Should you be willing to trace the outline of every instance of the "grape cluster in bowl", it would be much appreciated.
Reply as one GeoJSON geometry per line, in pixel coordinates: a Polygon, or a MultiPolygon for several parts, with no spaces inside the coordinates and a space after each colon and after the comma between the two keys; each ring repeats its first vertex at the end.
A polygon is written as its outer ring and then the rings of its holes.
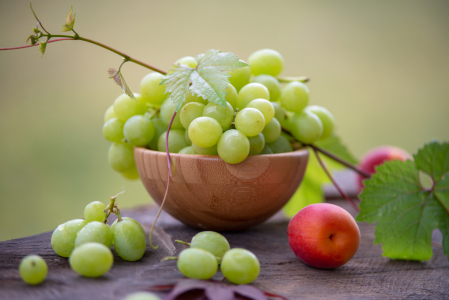
{"type": "MultiPolygon", "coordinates": [[[[243,161],[250,155],[281,153],[293,151],[292,144],[310,144],[319,139],[325,139],[331,135],[334,127],[334,118],[326,108],[315,105],[309,106],[309,89],[300,79],[275,77],[283,70],[284,60],[277,51],[265,49],[254,52],[248,59],[248,66],[229,72],[230,83],[226,89],[226,107],[211,103],[195,95],[188,94],[181,108],[172,120],[176,107],[165,91],[165,86],[160,84],[165,75],[158,73],[150,73],[142,79],[140,86],[140,94],[135,94],[135,100],[124,94],[118,97],[105,113],[105,122],[102,130],[105,138],[113,143],[109,149],[108,158],[110,166],[125,177],[131,179],[137,179],[138,175],[135,164],[133,146],[166,152],[166,144],[170,153],[202,155],[218,155],[226,163],[237,164],[243,161]],[[165,136],[171,122],[168,142],[165,136]],[[282,88],[280,81],[284,84],[282,88]]],[[[175,64],[183,64],[194,69],[198,64],[193,57],[183,57],[175,64]]]]}

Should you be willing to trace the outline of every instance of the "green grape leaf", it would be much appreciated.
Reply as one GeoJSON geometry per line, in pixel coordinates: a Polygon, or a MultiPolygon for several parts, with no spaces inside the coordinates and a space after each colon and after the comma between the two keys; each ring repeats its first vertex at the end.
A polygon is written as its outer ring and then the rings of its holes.
{"type": "Polygon", "coordinates": [[[224,53],[218,50],[210,50],[205,54],[201,54],[196,57],[197,67],[193,69],[185,65],[174,64],[161,82],[161,85],[165,84],[166,88],[165,92],[169,94],[176,105],[176,111],[179,111],[186,98],[188,92],[209,101],[220,105],[226,107],[226,90],[230,75],[229,76],[228,72],[248,65],[240,60],[237,56],[232,53],[224,53]]]}
{"type": "Polygon", "coordinates": [[[45,53],[46,49],[47,43],[45,40],[44,42],[40,42],[39,46],[38,51],[42,53],[41,59],[45,53]]]}
{"type": "Polygon", "coordinates": [[[66,24],[63,25],[61,31],[64,32],[70,31],[73,30],[74,25],[75,21],[75,15],[77,14],[73,14],[73,7],[71,7],[71,11],[68,14],[66,18],[66,24]]]}
{"type": "Polygon", "coordinates": [[[108,74],[111,76],[108,78],[112,78],[116,83],[118,85],[122,88],[123,92],[130,97],[130,98],[135,99],[135,97],[132,91],[126,82],[120,70],[121,69],[117,70],[113,68],[109,68],[108,70],[108,74]]]}
{"type": "Polygon", "coordinates": [[[394,259],[427,260],[432,257],[431,237],[434,229],[439,228],[443,235],[443,246],[444,252],[449,258],[449,175],[449,143],[441,144],[435,141],[424,146],[414,157],[414,161],[408,160],[404,162],[397,160],[387,162],[376,168],[376,173],[368,180],[364,181],[365,187],[360,197],[363,201],[360,205],[361,210],[356,220],[370,223],[377,222],[375,229],[375,244],[382,244],[383,255],[394,259]],[[422,186],[420,179],[420,172],[424,172],[432,178],[433,186],[429,189],[422,186]]]}
{"type": "Polygon", "coordinates": [[[29,40],[31,45],[35,45],[37,43],[37,39],[35,35],[30,35],[27,39],[26,41],[28,44],[29,40]]]}

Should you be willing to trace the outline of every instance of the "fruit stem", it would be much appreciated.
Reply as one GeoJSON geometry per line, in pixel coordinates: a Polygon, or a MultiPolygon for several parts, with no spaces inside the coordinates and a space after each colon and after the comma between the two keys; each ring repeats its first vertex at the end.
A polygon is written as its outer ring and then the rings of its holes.
{"type": "Polygon", "coordinates": [[[192,245],[190,243],[182,241],[183,240],[175,240],[175,242],[181,244],[189,246],[192,245]]]}
{"type": "Polygon", "coordinates": [[[295,81],[297,81],[305,83],[309,81],[310,81],[310,77],[306,76],[301,76],[297,77],[277,77],[278,81],[281,83],[289,83],[295,81]]]}
{"type": "Polygon", "coordinates": [[[162,261],[173,260],[178,260],[178,257],[174,256],[171,256],[167,257],[162,258],[161,262],[162,261]]]}
{"type": "Polygon", "coordinates": [[[319,155],[318,151],[316,148],[312,148],[321,166],[334,185],[343,197],[352,205],[354,209],[358,212],[360,211],[360,209],[354,201],[354,200],[349,197],[341,188],[334,179],[330,173],[319,155]]]}

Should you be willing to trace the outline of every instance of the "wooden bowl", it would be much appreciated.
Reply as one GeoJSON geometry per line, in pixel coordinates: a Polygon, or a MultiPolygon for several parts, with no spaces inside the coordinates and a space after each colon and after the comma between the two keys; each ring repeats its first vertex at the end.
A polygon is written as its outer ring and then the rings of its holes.
{"type": "MultiPolygon", "coordinates": [[[[226,231],[234,231],[243,230],[255,225],[262,223],[282,208],[298,188],[303,178],[307,164],[309,152],[304,148],[290,153],[250,156],[241,163],[233,165],[226,163],[217,156],[177,154],[169,154],[175,165],[175,172],[171,179],[167,200],[164,206],[165,211],[183,223],[203,230],[226,231]]],[[[168,171],[166,153],[136,147],[134,152],[138,173],[145,187],[155,202],[161,205],[166,188],[168,171]]]]}

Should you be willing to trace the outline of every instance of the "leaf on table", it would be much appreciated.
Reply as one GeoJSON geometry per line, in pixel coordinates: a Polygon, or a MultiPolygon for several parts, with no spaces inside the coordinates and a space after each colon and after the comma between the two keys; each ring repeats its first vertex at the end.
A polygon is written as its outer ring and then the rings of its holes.
{"type": "Polygon", "coordinates": [[[449,175],[449,143],[430,142],[414,156],[414,161],[409,160],[405,162],[396,160],[387,162],[376,168],[376,173],[368,180],[364,181],[365,187],[360,197],[363,201],[360,205],[361,210],[356,220],[372,223],[377,222],[375,229],[375,244],[382,243],[383,255],[393,259],[426,260],[432,258],[432,249],[431,245],[432,231],[438,227],[443,234],[443,246],[444,252],[449,258],[449,175]],[[425,173],[431,177],[434,184],[431,189],[427,189],[422,186],[420,179],[420,171],[425,173]]]}
{"type": "Polygon", "coordinates": [[[113,68],[109,68],[108,70],[108,74],[111,76],[108,78],[112,78],[116,83],[118,85],[122,88],[123,92],[130,97],[130,98],[135,99],[135,97],[132,91],[126,82],[120,70],[117,70],[113,68]]]}

